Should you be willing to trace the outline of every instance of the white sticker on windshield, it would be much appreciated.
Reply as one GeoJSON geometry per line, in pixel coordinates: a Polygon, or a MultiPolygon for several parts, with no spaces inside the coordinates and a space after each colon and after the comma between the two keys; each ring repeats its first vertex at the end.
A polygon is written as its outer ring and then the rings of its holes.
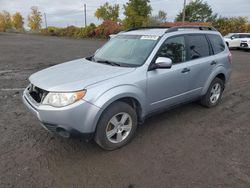
{"type": "Polygon", "coordinates": [[[156,36],[148,35],[147,36],[143,36],[139,39],[144,40],[156,40],[160,37],[156,36]]]}

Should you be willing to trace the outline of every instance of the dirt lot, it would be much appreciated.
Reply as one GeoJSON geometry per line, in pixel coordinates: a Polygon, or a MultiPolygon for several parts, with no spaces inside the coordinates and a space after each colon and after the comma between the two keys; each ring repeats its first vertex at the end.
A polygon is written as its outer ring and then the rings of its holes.
{"type": "Polygon", "coordinates": [[[194,103],[183,106],[148,119],[143,126],[139,127],[136,137],[128,146],[112,152],[107,152],[100,149],[94,142],[86,143],[82,140],[76,139],[65,139],[51,134],[43,129],[38,122],[26,109],[20,99],[20,88],[24,88],[28,83],[27,79],[30,74],[49,66],[69,60],[79,58],[93,53],[105,41],[87,40],[76,40],[48,37],[11,34],[0,34],[0,177],[0,187],[22,187],[26,188],[33,187],[113,187],[117,188],[122,187],[137,188],[152,187],[177,188],[219,188],[223,187],[250,188],[250,75],[250,52],[233,51],[234,63],[233,62],[234,71],[232,75],[231,83],[224,94],[222,102],[218,107],[211,109],[204,108],[194,103]]]}

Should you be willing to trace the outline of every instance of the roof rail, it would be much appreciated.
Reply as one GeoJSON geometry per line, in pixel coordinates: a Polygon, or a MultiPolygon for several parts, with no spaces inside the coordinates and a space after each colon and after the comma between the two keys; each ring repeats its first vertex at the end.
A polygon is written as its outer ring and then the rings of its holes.
{"type": "Polygon", "coordinates": [[[137,27],[126,30],[125,32],[137,30],[144,29],[168,29],[172,27],[164,26],[148,26],[146,27],[137,27]]]}
{"type": "Polygon", "coordinates": [[[206,26],[192,26],[189,25],[185,26],[180,26],[172,27],[165,32],[166,33],[173,32],[183,29],[195,29],[202,30],[213,31],[217,31],[214,27],[206,26]]]}

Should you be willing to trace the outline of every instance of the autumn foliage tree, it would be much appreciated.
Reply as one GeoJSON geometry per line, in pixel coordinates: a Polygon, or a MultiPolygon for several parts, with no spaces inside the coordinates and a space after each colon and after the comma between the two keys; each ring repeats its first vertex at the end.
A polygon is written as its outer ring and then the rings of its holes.
{"type": "Polygon", "coordinates": [[[246,32],[250,32],[250,23],[246,17],[242,17],[241,16],[237,17],[220,17],[216,19],[216,20],[212,22],[212,25],[224,35],[230,33],[238,33],[242,32],[242,33],[246,32]]]}
{"type": "Polygon", "coordinates": [[[23,23],[24,25],[23,16],[18,12],[16,12],[12,17],[12,24],[14,28],[18,31],[23,31],[23,23]]]}
{"type": "Polygon", "coordinates": [[[11,29],[12,27],[12,22],[10,13],[6,11],[1,12],[3,13],[0,12],[0,31],[6,31],[7,29],[11,29]]]}
{"type": "Polygon", "coordinates": [[[31,13],[28,17],[28,25],[32,31],[37,31],[41,29],[42,18],[42,14],[41,13],[38,9],[38,7],[31,7],[32,12],[31,13]]]}
{"type": "Polygon", "coordinates": [[[150,5],[149,6],[150,1],[148,0],[129,0],[124,6],[124,12],[125,18],[123,23],[126,28],[131,28],[136,27],[147,26],[149,23],[151,11],[152,9],[150,5]]]}
{"type": "Polygon", "coordinates": [[[5,11],[3,11],[3,13],[5,21],[6,29],[11,29],[12,28],[12,24],[11,15],[9,12],[5,11]]]}
{"type": "Polygon", "coordinates": [[[94,30],[96,38],[97,37],[103,38],[107,38],[110,36],[108,35],[114,34],[119,32],[123,29],[121,25],[118,23],[114,21],[110,20],[106,20],[94,30]]]}
{"type": "Polygon", "coordinates": [[[105,4],[101,6],[96,10],[95,15],[98,19],[102,19],[103,21],[107,20],[118,21],[119,15],[119,6],[118,4],[112,5],[114,6],[110,5],[107,1],[105,4]]]}
{"type": "Polygon", "coordinates": [[[3,13],[0,12],[0,32],[4,32],[6,30],[5,21],[3,13]]]}

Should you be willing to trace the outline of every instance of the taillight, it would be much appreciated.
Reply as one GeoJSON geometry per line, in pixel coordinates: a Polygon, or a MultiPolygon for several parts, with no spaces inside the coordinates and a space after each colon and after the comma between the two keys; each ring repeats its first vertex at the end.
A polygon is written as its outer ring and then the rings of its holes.
{"type": "Polygon", "coordinates": [[[232,56],[231,52],[229,52],[228,59],[229,63],[232,63],[232,56]]]}

